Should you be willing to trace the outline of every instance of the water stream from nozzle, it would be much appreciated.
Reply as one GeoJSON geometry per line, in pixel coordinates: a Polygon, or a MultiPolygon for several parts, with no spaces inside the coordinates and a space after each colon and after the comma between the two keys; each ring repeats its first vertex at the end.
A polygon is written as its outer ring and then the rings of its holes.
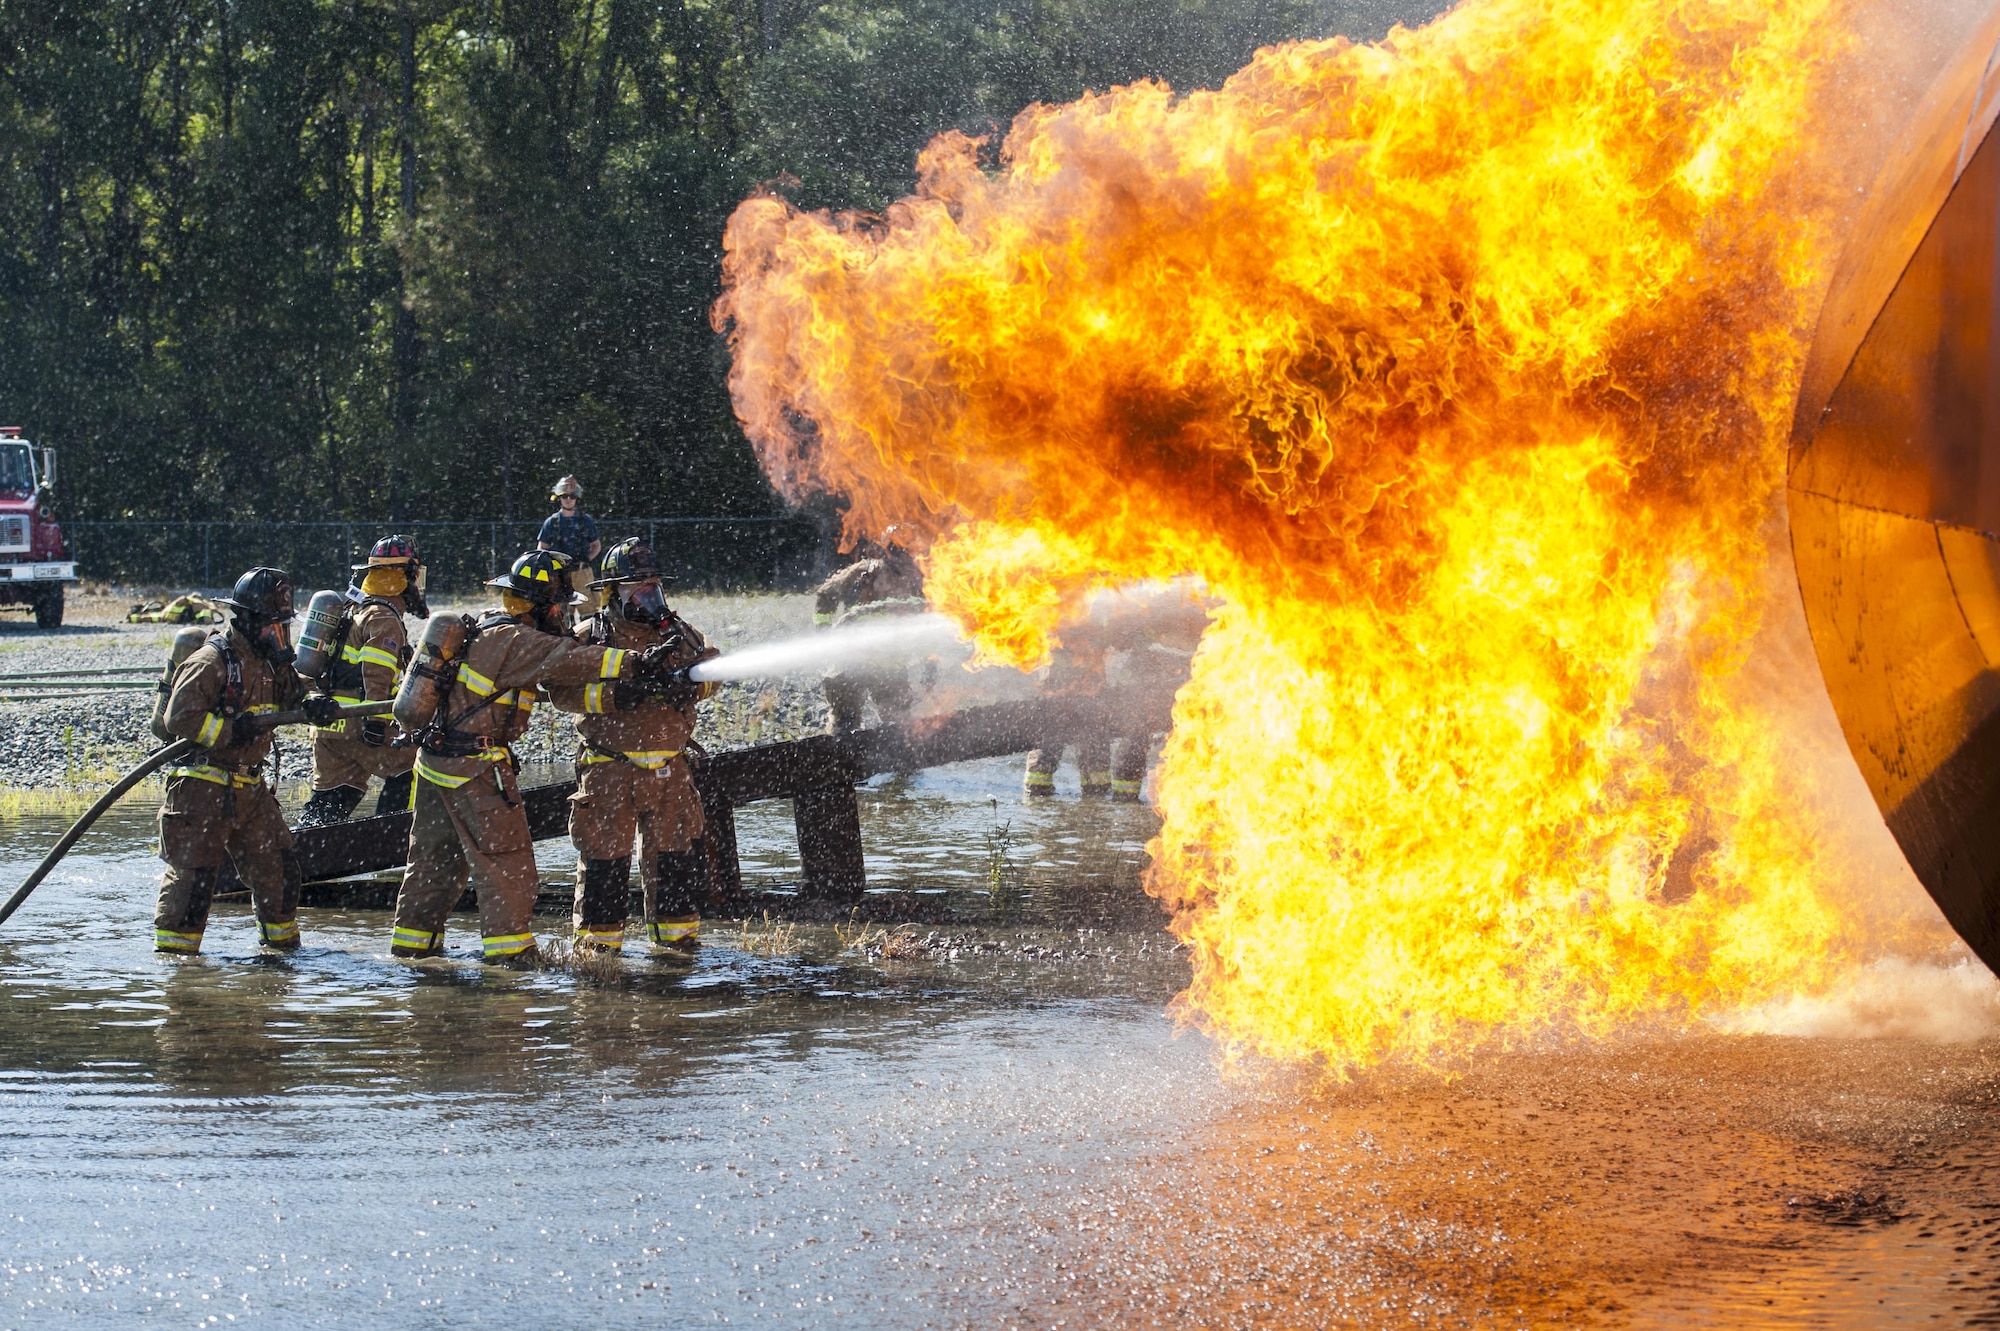
{"type": "Polygon", "coordinates": [[[872,621],[751,647],[700,663],[689,669],[689,676],[696,681],[726,681],[795,674],[833,666],[894,666],[917,656],[948,649],[960,641],[956,624],[941,614],[927,613],[872,621]]]}

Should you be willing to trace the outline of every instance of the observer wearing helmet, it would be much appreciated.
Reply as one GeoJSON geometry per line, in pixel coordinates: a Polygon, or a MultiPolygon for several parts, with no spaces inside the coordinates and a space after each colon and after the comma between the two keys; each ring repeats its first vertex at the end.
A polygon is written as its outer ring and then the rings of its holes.
{"type": "Polygon", "coordinates": [[[605,591],[605,606],[575,630],[577,640],[591,645],[663,653],[669,677],[657,685],[636,681],[551,687],[550,698],[559,709],[579,715],[578,789],[571,798],[570,831],[578,856],[574,916],[577,945],[607,951],[622,951],[628,913],[630,863],[637,834],[647,933],[654,948],[691,951],[698,947],[699,909],[707,890],[706,857],[695,847],[703,829],[703,811],[686,754],[696,723],[696,705],[718,686],[686,679],[686,669],[719,653],[667,605],[654,551],[634,537],[610,548],[593,587],[605,591]]]}
{"type": "Polygon", "coordinates": [[[397,696],[396,715],[417,741],[416,787],[406,869],[396,905],[391,951],[397,957],[418,958],[441,953],[446,919],[470,878],[477,891],[483,958],[490,963],[526,967],[538,958],[531,922],[538,882],[533,841],[509,744],[526,731],[543,687],[665,678],[664,651],[641,653],[580,642],[567,631],[574,561],[560,552],[537,550],[520,555],[506,575],[487,582],[501,592],[502,607],[475,618],[434,620],[397,696]]]}
{"type": "MultiPolygon", "coordinates": [[[[216,602],[231,612],[230,622],[189,656],[176,673],[164,711],[165,729],[199,746],[167,772],[165,797],[159,815],[159,852],[166,865],[156,906],[155,945],[159,952],[185,955],[199,953],[220,868],[226,855],[249,890],[262,946],[291,951],[301,944],[297,925],[298,883],[291,833],[262,769],[273,739],[259,718],[300,704],[307,690],[292,667],[293,583],[284,571],[260,566],[241,575],[230,597],[216,602]]],[[[331,698],[315,698],[304,707],[310,721],[327,721],[338,706],[331,698]]]]}
{"type": "Polygon", "coordinates": [[[582,486],[574,475],[564,475],[551,488],[551,499],[559,508],[546,519],[538,536],[537,549],[562,553],[574,561],[576,584],[573,590],[582,592],[601,549],[600,533],[593,517],[581,509],[582,486]]]}
{"type": "MultiPolygon", "coordinates": [[[[340,705],[392,700],[409,656],[404,615],[427,620],[430,610],[424,598],[425,568],[413,537],[392,534],[375,543],[365,563],[351,565],[354,581],[347,591],[346,613],[329,644],[329,659],[317,683],[340,705]]],[[[299,829],[344,821],[358,808],[372,776],[384,779],[373,811],[378,815],[411,808],[415,749],[393,746],[389,717],[346,718],[313,731],[313,793],[300,815],[299,829]]]]}

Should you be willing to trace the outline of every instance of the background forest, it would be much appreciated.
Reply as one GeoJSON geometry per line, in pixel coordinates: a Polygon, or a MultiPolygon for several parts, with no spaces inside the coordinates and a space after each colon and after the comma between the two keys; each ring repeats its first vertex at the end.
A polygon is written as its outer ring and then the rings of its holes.
{"type": "Polygon", "coordinates": [[[941,129],[1000,130],[1023,105],[1151,76],[1183,89],[1216,85],[1265,42],[1338,30],[1379,36],[1363,14],[1324,0],[117,0],[0,0],[0,419],[63,449],[65,511],[82,518],[288,518],[539,517],[553,475],[578,471],[599,514],[766,514],[778,507],[732,419],[723,383],[726,351],[708,325],[727,213],[757,183],[788,174],[801,205],[878,208],[911,187],[916,150],[941,129]]]}

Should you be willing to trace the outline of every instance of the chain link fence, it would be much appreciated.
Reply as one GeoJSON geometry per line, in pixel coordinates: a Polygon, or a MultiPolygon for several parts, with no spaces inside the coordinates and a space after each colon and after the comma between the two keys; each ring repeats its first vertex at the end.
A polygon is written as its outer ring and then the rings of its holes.
{"type": "MultiPolygon", "coordinates": [[[[377,539],[392,532],[414,537],[425,559],[432,597],[477,596],[479,583],[506,570],[517,555],[535,545],[541,519],[408,521],[403,523],[91,520],[65,521],[64,529],[81,578],[132,586],[206,591],[227,590],[243,570],[262,565],[287,569],[301,588],[341,588],[377,539]]],[[[767,517],[689,517],[597,519],[604,548],[635,535],[645,537],[678,587],[685,590],[794,589],[809,585],[831,565],[831,534],[805,514],[767,517]]]]}

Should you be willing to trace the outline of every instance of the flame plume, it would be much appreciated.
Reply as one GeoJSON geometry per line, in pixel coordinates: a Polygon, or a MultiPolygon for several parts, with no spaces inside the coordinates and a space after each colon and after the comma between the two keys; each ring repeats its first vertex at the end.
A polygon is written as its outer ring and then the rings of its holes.
{"type": "Polygon", "coordinates": [[[972,139],[943,135],[920,157],[920,189],[879,218],[800,213],[774,196],[748,199],[731,219],[720,325],[732,332],[735,404],[768,472],[784,492],[846,491],[851,529],[914,528],[927,540],[930,592],[992,659],[1032,665],[1095,586],[1193,573],[1222,603],[1181,694],[1157,789],[1163,819],[1150,880],[1196,959],[1185,1010],[1236,1048],[1354,1067],[1394,1056],[1426,1063],[1469,1041],[1692,1015],[1818,984],[1861,944],[1833,897],[1811,793],[1742,689],[1743,657],[1760,624],[1802,333],[1830,258],[1826,208],[1805,170],[1814,74],[1841,29],[1831,0],[1470,0],[1429,26],[1365,46],[1338,39],[1266,49],[1222,88],[1179,97],[1151,82],[1021,113],[991,170],[972,139]]]}

